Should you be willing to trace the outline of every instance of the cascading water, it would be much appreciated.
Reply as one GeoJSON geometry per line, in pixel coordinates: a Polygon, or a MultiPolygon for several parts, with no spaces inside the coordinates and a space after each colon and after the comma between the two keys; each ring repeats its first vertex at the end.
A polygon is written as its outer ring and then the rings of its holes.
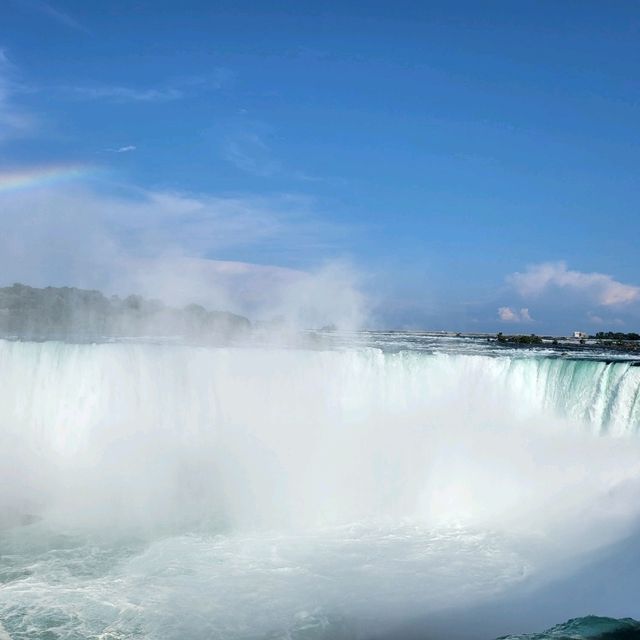
{"type": "Polygon", "coordinates": [[[328,351],[247,348],[221,349],[160,344],[75,344],[0,341],[0,430],[4,439],[0,461],[0,515],[3,519],[0,617],[10,638],[45,638],[53,630],[60,638],[245,638],[362,637],[382,625],[449,606],[498,596],[514,584],[558,571],[559,560],[590,552],[626,534],[638,510],[636,484],[640,471],[640,368],[631,363],[530,357],[382,351],[368,347],[328,351]]]}

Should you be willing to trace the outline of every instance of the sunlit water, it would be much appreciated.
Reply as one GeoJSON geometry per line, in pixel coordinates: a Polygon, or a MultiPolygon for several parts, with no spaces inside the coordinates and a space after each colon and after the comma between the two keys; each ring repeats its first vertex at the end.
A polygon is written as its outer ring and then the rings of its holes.
{"type": "Polygon", "coordinates": [[[390,634],[406,621],[503,600],[516,590],[544,585],[574,572],[633,531],[640,508],[640,366],[605,355],[579,360],[548,352],[498,350],[482,342],[381,334],[335,338],[331,349],[225,348],[136,343],[84,344],[0,342],[0,555],[0,638],[155,638],[159,639],[366,638],[390,634]]]}

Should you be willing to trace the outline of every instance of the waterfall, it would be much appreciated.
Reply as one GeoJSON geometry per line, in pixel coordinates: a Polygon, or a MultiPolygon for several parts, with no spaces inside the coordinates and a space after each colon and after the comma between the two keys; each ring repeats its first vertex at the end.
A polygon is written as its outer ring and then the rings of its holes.
{"type": "Polygon", "coordinates": [[[0,551],[6,564],[0,596],[0,615],[11,638],[26,638],[55,627],[63,637],[234,638],[361,638],[414,616],[503,595],[522,582],[544,579],[628,534],[638,513],[640,368],[627,363],[406,351],[391,353],[365,347],[324,350],[198,347],[161,343],[74,344],[0,341],[0,551]],[[367,625],[358,636],[352,624],[367,625]]]}
{"type": "Polygon", "coordinates": [[[628,364],[548,358],[523,358],[452,354],[390,353],[366,348],[336,351],[188,347],[164,344],[73,344],[0,341],[0,426],[5,440],[4,492],[66,505],[90,517],[93,512],[144,513],[153,517],[205,513],[229,527],[349,521],[371,516],[429,518],[457,512],[453,504],[478,502],[492,514],[495,501],[505,509],[517,496],[509,463],[553,438],[563,442],[587,436],[634,436],[640,425],[640,368],[628,364]],[[475,493],[504,476],[510,479],[498,486],[513,499],[480,499],[475,493]],[[466,479],[451,487],[450,476],[455,465],[466,479]],[[486,456],[499,458],[470,479],[470,470],[486,463],[486,456]]]}

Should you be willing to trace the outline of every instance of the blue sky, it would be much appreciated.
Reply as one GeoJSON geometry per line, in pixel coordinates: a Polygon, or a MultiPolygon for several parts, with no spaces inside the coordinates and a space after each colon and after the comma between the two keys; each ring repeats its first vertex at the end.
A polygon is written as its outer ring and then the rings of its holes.
{"type": "Polygon", "coordinates": [[[640,6],[635,2],[456,2],[312,2],[83,2],[71,0],[4,0],[0,5],[0,205],[5,223],[5,279],[161,291],[148,273],[184,271],[193,280],[195,260],[205,271],[201,285],[219,291],[212,301],[259,315],[270,288],[285,280],[332,302],[342,286],[359,291],[357,305],[366,300],[368,326],[537,333],[640,328],[640,113],[640,6]],[[126,282],[109,276],[129,269],[138,275],[126,282]],[[303,274],[313,274],[312,286],[301,286],[303,274]]]}

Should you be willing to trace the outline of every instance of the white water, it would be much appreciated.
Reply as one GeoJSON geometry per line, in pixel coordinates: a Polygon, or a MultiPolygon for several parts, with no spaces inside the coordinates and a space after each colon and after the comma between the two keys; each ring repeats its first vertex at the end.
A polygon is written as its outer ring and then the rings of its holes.
{"type": "Polygon", "coordinates": [[[640,367],[588,361],[412,353],[385,354],[375,349],[328,351],[225,349],[133,344],[75,345],[0,341],[0,506],[6,514],[36,513],[45,519],[36,525],[8,529],[3,540],[9,562],[0,596],[0,617],[12,638],[35,637],[55,627],[58,637],[243,638],[276,637],[350,637],[415,614],[498,596],[520,581],[547,576],[559,561],[594,551],[628,532],[638,510],[637,478],[640,472],[640,367]]]}

